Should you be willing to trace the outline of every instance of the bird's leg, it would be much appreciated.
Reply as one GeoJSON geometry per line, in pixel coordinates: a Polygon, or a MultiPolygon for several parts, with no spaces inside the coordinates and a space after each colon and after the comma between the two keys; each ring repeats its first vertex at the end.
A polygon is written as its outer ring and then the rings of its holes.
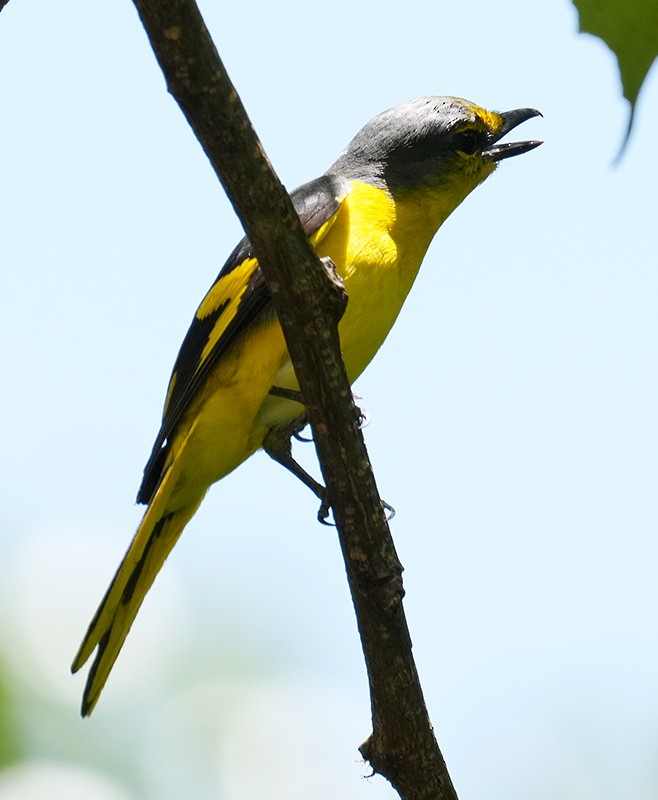
{"type": "Polygon", "coordinates": [[[287,429],[273,428],[267,433],[263,441],[263,449],[271,458],[291,472],[321,500],[321,505],[317,515],[318,520],[323,524],[332,524],[327,522],[330,506],[325,487],[313,478],[292,456],[291,438],[298,433],[306,424],[306,419],[302,417],[287,429]]]}
{"type": "Polygon", "coordinates": [[[277,386],[272,386],[269,391],[271,395],[296,402],[304,406],[304,401],[302,393],[298,390],[289,389],[277,386]]]}
{"type": "MultiPolygon", "coordinates": [[[[308,423],[307,416],[301,416],[287,428],[270,429],[263,442],[263,449],[272,459],[287,469],[300,480],[322,501],[317,517],[322,524],[331,525],[327,520],[331,506],[327,496],[327,491],[325,487],[314,479],[292,456],[292,438],[302,442],[312,442],[312,438],[302,437],[300,433],[308,423]]],[[[283,398],[303,405],[303,397],[300,391],[276,386],[272,386],[269,393],[274,396],[283,398]]],[[[370,422],[370,414],[357,406],[359,427],[364,429],[370,422]]],[[[395,515],[395,509],[383,500],[381,505],[389,522],[395,515]]],[[[358,395],[353,395],[355,400],[361,399],[358,395]]]]}
{"type": "MultiPolygon", "coordinates": [[[[300,391],[276,386],[270,388],[269,394],[303,404],[304,404],[303,397],[300,391]]],[[[357,406],[358,416],[358,424],[360,429],[367,427],[371,421],[370,414],[365,410],[357,406]]],[[[301,435],[301,431],[308,424],[308,420],[305,420],[304,425],[295,429],[291,434],[297,441],[304,442],[313,442],[312,437],[306,437],[301,435]]],[[[353,397],[355,401],[362,398],[354,393],[353,397]]]]}

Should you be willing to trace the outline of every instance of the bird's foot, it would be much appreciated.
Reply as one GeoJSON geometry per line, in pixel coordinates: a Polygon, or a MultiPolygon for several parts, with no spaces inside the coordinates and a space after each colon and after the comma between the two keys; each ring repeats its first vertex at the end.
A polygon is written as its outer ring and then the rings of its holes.
{"type": "MultiPolygon", "coordinates": [[[[323,525],[335,527],[335,522],[328,521],[329,515],[332,510],[332,507],[330,502],[326,496],[321,498],[322,502],[317,514],[318,521],[323,525]]],[[[395,509],[391,505],[384,501],[381,501],[381,505],[385,515],[387,523],[389,522],[395,517],[396,513],[395,509]]]]}

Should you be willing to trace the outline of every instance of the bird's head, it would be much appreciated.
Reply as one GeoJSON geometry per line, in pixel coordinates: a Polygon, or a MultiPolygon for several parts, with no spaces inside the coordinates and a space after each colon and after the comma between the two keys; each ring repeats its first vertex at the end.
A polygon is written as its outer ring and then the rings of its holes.
{"type": "Polygon", "coordinates": [[[500,160],[529,151],[539,145],[540,141],[528,141],[501,143],[501,139],[516,126],[541,113],[534,109],[524,108],[502,113],[488,111],[470,102],[455,97],[426,97],[404,103],[380,114],[367,123],[354,138],[329,170],[385,189],[394,196],[409,190],[446,190],[461,196],[459,202],[494,170],[500,160]]]}

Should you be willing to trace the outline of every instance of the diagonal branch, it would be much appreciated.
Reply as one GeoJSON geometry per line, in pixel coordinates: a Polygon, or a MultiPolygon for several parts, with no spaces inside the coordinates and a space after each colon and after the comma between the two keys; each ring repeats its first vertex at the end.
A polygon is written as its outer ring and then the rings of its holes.
{"type": "Polygon", "coordinates": [[[358,422],[358,417],[340,353],[337,326],[342,310],[338,296],[302,231],[288,195],[271,168],[239,98],[226,73],[194,0],[133,0],[171,92],[190,123],[243,224],[266,276],[301,388],[335,518],[358,623],[370,683],[373,733],[359,749],[375,770],[389,779],[404,800],[458,800],[431,728],[411,650],[411,643],[402,606],[402,571],[384,515],[358,422]]]}

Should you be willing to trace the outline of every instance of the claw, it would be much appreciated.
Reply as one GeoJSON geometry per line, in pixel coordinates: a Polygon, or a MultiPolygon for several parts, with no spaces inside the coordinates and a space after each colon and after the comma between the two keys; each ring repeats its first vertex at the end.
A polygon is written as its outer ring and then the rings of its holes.
{"type": "MultiPolygon", "coordinates": [[[[317,514],[317,518],[320,523],[326,526],[336,527],[335,522],[328,521],[329,514],[331,509],[331,505],[327,499],[323,498],[317,514]]],[[[384,501],[381,501],[382,509],[385,513],[386,521],[389,522],[395,517],[396,513],[395,509],[391,505],[384,501]]]]}
{"type": "Polygon", "coordinates": [[[328,520],[329,515],[331,508],[329,501],[325,498],[323,498],[319,509],[317,514],[317,518],[320,523],[326,526],[335,527],[335,523],[328,520]]]}
{"type": "Polygon", "coordinates": [[[359,428],[362,429],[366,427],[370,424],[371,418],[370,414],[365,410],[359,407],[358,401],[364,398],[354,392],[352,396],[357,409],[359,417],[359,428]]]}
{"type": "Polygon", "coordinates": [[[296,440],[303,443],[309,443],[313,442],[313,438],[312,436],[308,437],[304,436],[301,435],[301,432],[296,432],[292,434],[295,439],[296,440]]]}

